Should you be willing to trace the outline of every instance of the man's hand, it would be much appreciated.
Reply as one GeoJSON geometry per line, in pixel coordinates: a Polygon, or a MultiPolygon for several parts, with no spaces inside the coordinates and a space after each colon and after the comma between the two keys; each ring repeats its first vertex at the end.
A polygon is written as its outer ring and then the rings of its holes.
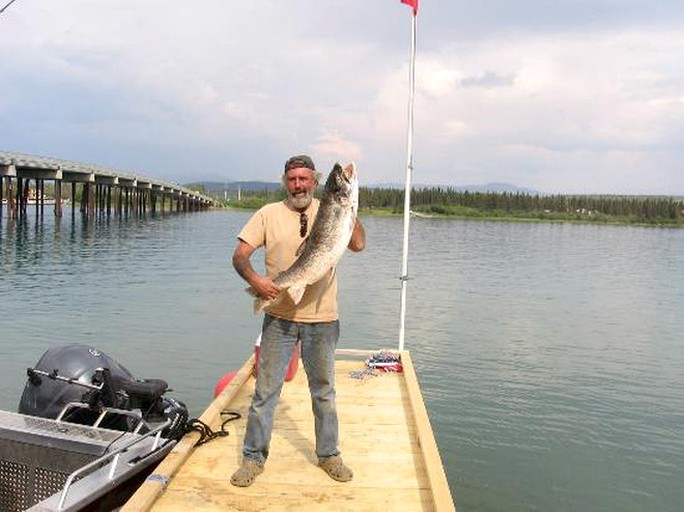
{"type": "Polygon", "coordinates": [[[359,252],[364,250],[366,243],[365,230],[358,217],[356,217],[355,222],[350,240],[348,246],[349,249],[354,252],[359,252]]]}
{"type": "Polygon", "coordinates": [[[263,299],[274,299],[279,295],[281,288],[277,285],[268,277],[259,275],[254,277],[250,282],[252,294],[263,299]]]}

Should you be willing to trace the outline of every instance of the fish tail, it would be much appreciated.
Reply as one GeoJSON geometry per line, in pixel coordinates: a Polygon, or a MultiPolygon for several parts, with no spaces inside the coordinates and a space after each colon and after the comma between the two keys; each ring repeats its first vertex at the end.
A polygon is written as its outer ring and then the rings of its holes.
{"type": "Polygon", "coordinates": [[[267,305],[270,302],[260,298],[255,298],[254,301],[253,308],[254,314],[259,314],[267,305]]]}

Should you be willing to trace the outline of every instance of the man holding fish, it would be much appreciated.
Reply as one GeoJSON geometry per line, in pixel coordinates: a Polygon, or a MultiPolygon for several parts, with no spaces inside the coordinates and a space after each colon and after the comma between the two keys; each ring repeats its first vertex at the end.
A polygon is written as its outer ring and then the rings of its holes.
{"type": "Polygon", "coordinates": [[[319,466],[333,479],[344,482],[352,479],[353,474],[340,457],[338,446],[338,422],[335,401],[334,356],[339,334],[335,265],[347,248],[355,252],[365,248],[365,230],[357,218],[358,202],[358,180],[354,163],[343,167],[336,163],[326,182],[322,198],[318,200],[313,197],[320,178],[311,157],[297,154],[286,161],[282,179],[288,195],[284,201],[268,204],[255,213],[239,234],[232,261],[237,272],[250,285],[248,290],[255,298],[255,312],[265,310],[255,391],[249,411],[243,449],[243,465],[232,475],[231,484],[243,487],[251,485],[264,468],[268,454],[275,410],[283,385],[287,368],[297,342],[301,344],[301,358],[308,377],[315,422],[316,450],[319,466]],[[266,276],[256,272],[250,261],[252,254],[263,245],[265,249],[266,276]]]}

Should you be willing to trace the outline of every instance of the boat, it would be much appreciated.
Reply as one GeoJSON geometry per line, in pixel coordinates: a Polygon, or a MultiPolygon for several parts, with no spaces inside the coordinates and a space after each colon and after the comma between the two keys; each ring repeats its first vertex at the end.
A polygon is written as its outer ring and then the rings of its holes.
{"type": "Polygon", "coordinates": [[[27,206],[33,206],[50,205],[54,205],[56,204],[56,200],[57,199],[46,197],[42,199],[30,198],[26,201],[27,206]]]}
{"type": "MultiPolygon", "coordinates": [[[[29,197],[25,202],[26,206],[37,206],[56,205],[57,201],[53,198],[45,197],[42,199],[38,199],[29,197]]],[[[0,204],[4,206],[7,205],[7,199],[3,198],[0,202],[0,204]]],[[[64,204],[68,201],[62,199],[60,203],[64,204]]],[[[15,204],[19,204],[17,201],[15,204]]]]}
{"type": "Polygon", "coordinates": [[[46,351],[35,367],[27,370],[28,379],[21,398],[18,412],[0,411],[0,510],[10,512],[27,510],[37,512],[97,510],[113,510],[125,503],[140,483],[171,450],[184,433],[187,423],[187,410],[181,402],[163,396],[168,387],[165,381],[158,379],[136,380],[127,369],[103,353],[89,346],[71,344],[56,346],[46,351]]]}

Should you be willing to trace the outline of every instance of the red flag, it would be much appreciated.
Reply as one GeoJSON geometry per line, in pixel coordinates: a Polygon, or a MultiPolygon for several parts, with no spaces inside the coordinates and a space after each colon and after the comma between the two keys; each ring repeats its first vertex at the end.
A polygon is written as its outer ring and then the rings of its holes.
{"type": "Polygon", "coordinates": [[[412,7],[414,15],[417,15],[418,7],[418,0],[400,0],[402,4],[403,3],[406,4],[412,7]]]}

